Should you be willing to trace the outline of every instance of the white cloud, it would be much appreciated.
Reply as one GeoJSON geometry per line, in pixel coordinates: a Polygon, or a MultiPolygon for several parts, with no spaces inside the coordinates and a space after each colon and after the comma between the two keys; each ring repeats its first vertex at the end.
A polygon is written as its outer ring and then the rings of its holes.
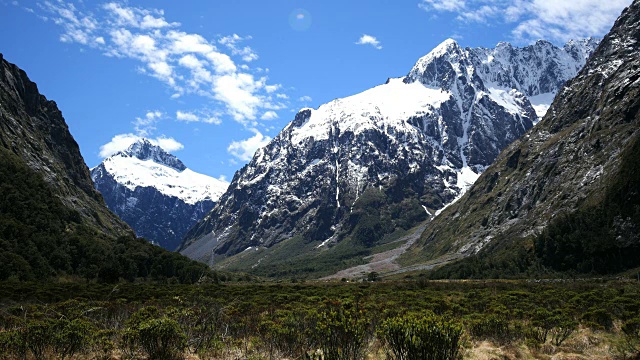
{"type": "Polygon", "coordinates": [[[550,0],[422,0],[419,4],[420,8],[430,12],[442,12],[455,14],[458,21],[492,24],[498,21],[507,24],[512,24],[513,28],[511,33],[514,40],[522,43],[526,43],[541,39],[564,42],[569,40],[592,36],[602,36],[608,31],[624,8],[631,4],[632,0],[611,0],[607,1],[595,0],[566,1],[550,0]]]}
{"type": "Polygon", "coordinates": [[[278,116],[276,112],[274,111],[267,111],[261,116],[261,120],[273,120],[278,118],[278,116]]]}
{"type": "Polygon", "coordinates": [[[236,55],[241,57],[243,61],[248,62],[254,61],[259,58],[257,54],[248,46],[241,47],[237,45],[241,42],[252,39],[252,36],[242,37],[236,34],[231,35],[220,38],[219,43],[224,45],[228,47],[231,51],[233,55],[236,55]]]}
{"type": "Polygon", "coordinates": [[[162,18],[156,18],[150,15],[145,15],[140,23],[140,27],[145,29],[152,28],[162,28],[167,27],[174,26],[177,24],[170,24],[165,20],[162,18]]]}
{"type": "Polygon", "coordinates": [[[285,99],[283,100],[289,99],[289,96],[283,93],[280,93],[276,94],[276,96],[278,99],[285,99]]]}
{"type": "MultiPolygon", "coordinates": [[[[219,123],[220,116],[228,115],[247,128],[256,126],[255,122],[261,112],[283,108],[285,104],[273,104],[271,94],[282,86],[267,84],[267,78],[251,75],[260,72],[260,68],[251,69],[247,64],[237,65],[231,57],[236,56],[245,62],[255,61],[259,57],[251,48],[242,43],[251,40],[251,36],[240,36],[236,34],[219,38],[217,42],[227,53],[216,47],[216,43],[199,34],[182,31],[179,23],[167,21],[162,10],[148,9],[130,6],[125,2],[110,2],[91,11],[81,11],[73,4],[64,0],[55,0],[39,5],[40,11],[46,13],[63,29],[60,40],[69,43],[76,43],[96,48],[103,52],[106,56],[136,60],[140,63],[136,67],[140,73],[157,78],[171,89],[171,98],[175,99],[190,94],[217,100],[216,116],[204,116],[197,114],[202,122],[219,123]]],[[[80,2],[78,6],[85,8],[89,6],[89,2],[80,2]]]]}
{"type": "Polygon", "coordinates": [[[120,25],[125,25],[138,26],[138,22],[134,13],[132,9],[128,8],[122,8],[119,4],[115,3],[108,3],[104,5],[105,9],[111,12],[116,22],[120,25]]]}
{"type": "Polygon", "coordinates": [[[149,136],[152,132],[156,130],[155,124],[165,115],[161,112],[156,110],[157,111],[148,111],[144,117],[137,117],[133,123],[135,132],[139,136],[144,137],[149,136]]]}
{"type": "Polygon", "coordinates": [[[300,97],[298,100],[301,102],[305,102],[307,103],[312,101],[312,98],[309,96],[305,96],[307,95],[300,97]]]}
{"type": "Polygon", "coordinates": [[[264,78],[257,80],[254,79],[253,75],[244,73],[235,73],[218,77],[214,81],[213,87],[216,99],[228,104],[230,114],[235,120],[246,124],[250,121],[256,119],[256,113],[259,108],[263,107],[265,98],[257,94],[257,90],[264,87],[264,78]]]}
{"type": "Polygon", "coordinates": [[[376,37],[370,35],[364,34],[360,37],[360,38],[356,43],[356,44],[361,45],[370,45],[379,50],[381,50],[382,46],[376,37]]]}
{"type": "Polygon", "coordinates": [[[272,93],[276,91],[281,88],[281,86],[280,84],[277,84],[273,85],[266,85],[265,87],[265,91],[268,93],[272,93]]]}
{"type": "Polygon", "coordinates": [[[184,149],[184,145],[174,139],[169,137],[162,136],[154,139],[150,139],[151,142],[159,146],[168,152],[172,152],[184,149]]]}
{"type": "MultiPolygon", "coordinates": [[[[73,3],[61,3],[54,4],[46,0],[44,3],[37,3],[39,8],[49,13],[53,22],[63,28],[63,32],[60,36],[60,41],[67,43],[78,43],[91,46],[93,44],[89,40],[93,38],[93,34],[98,27],[99,23],[93,17],[84,15],[78,11],[73,3]]],[[[41,19],[48,21],[50,17],[40,16],[41,19]]]]}
{"type": "Polygon", "coordinates": [[[189,53],[207,54],[214,51],[215,49],[205,38],[198,34],[193,34],[177,31],[169,31],[167,34],[167,38],[173,42],[171,44],[173,52],[178,54],[189,53]]]}
{"type": "Polygon", "coordinates": [[[425,0],[418,5],[425,10],[432,8],[439,11],[457,11],[465,9],[466,5],[464,0],[425,0]]]}
{"type": "Polygon", "coordinates": [[[176,119],[181,121],[192,122],[197,122],[199,121],[199,117],[193,113],[178,111],[176,113],[176,119]]]}
{"type": "Polygon", "coordinates": [[[176,119],[180,121],[191,122],[200,122],[219,125],[222,122],[218,116],[214,114],[206,114],[204,113],[200,114],[196,114],[192,112],[187,112],[178,110],[176,113],[176,119]]]}
{"type": "Polygon", "coordinates": [[[149,10],[140,8],[124,6],[114,2],[104,4],[103,8],[109,12],[110,18],[117,26],[128,26],[146,29],[151,29],[180,26],[180,23],[170,23],[165,20],[163,16],[163,11],[159,10],[149,10]],[[159,17],[155,17],[154,15],[159,15],[159,17]]]}
{"type": "MultiPolygon", "coordinates": [[[[119,134],[114,136],[111,141],[101,146],[99,154],[100,157],[105,158],[117,153],[125,150],[135,142],[143,138],[144,137],[130,133],[125,134],[119,134]]],[[[172,138],[163,136],[161,136],[154,139],[147,139],[153,144],[159,146],[168,152],[172,152],[180,150],[184,148],[183,144],[172,138]]]]}
{"type": "Polygon", "coordinates": [[[533,0],[527,7],[531,14],[537,15],[522,22],[512,31],[517,38],[534,38],[542,36],[562,40],[588,36],[600,36],[609,30],[624,7],[630,5],[631,0],[610,0],[606,1],[594,0],[567,1],[533,0]]]}
{"type": "Polygon", "coordinates": [[[173,77],[173,69],[167,62],[161,61],[153,62],[148,64],[149,68],[153,71],[153,76],[171,85],[175,85],[175,81],[173,77]]]}
{"type": "Polygon", "coordinates": [[[255,135],[247,139],[239,141],[234,141],[229,145],[227,149],[229,153],[242,161],[250,161],[253,156],[258,149],[267,145],[271,140],[271,138],[262,134],[256,129],[250,129],[255,135]]]}
{"type": "Polygon", "coordinates": [[[223,74],[232,73],[236,72],[237,68],[235,64],[231,58],[227,55],[222,53],[216,52],[211,52],[206,54],[206,58],[212,63],[215,68],[216,73],[223,74]]]}

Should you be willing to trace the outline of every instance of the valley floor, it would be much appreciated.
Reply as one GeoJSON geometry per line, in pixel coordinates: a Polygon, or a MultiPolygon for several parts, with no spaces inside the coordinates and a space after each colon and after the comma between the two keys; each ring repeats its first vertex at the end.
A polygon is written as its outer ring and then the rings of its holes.
{"type": "Polygon", "coordinates": [[[7,282],[0,284],[0,359],[297,359],[313,354],[315,359],[352,359],[395,359],[391,354],[402,349],[416,351],[422,346],[429,350],[442,349],[440,360],[460,357],[467,359],[637,359],[640,354],[640,284],[633,281],[594,280],[557,282],[513,281],[411,281],[360,283],[333,282],[293,283],[234,283],[193,285],[50,283],[29,283],[7,282]]]}

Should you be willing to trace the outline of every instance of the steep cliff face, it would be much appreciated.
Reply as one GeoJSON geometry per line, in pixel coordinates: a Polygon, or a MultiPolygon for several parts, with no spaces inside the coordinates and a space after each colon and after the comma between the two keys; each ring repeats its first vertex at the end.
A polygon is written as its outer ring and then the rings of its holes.
{"type": "MultiPolygon", "coordinates": [[[[501,150],[532,127],[539,118],[528,96],[548,97],[583,64],[596,42],[592,40],[570,43],[563,50],[543,41],[522,50],[503,43],[495,49],[464,49],[452,40],[447,40],[417,62],[408,75],[347,98],[334,100],[315,109],[304,109],[265,147],[257,151],[251,162],[236,174],[229,188],[211,213],[187,234],[181,251],[185,255],[211,263],[250,248],[268,248],[294,237],[305,244],[316,243],[317,252],[351,235],[366,216],[358,213],[358,202],[365,193],[369,202],[373,191],[382,193],[381,211],[393,218],[402,218],[402,227],[411,227],[459,197],[493,161],[501,150]],[[403,218],[409,212],[411,219],[403,218]]],[[[378,218],[372,226],[374,234],[371,243],[400,226],[396,221],[384,225],[378,218]]],[[[269,266],[269,261],[263,260],[256,268],[269,266]]]]}
{"type": "MultiPolygon", "coordinates": [[[[485,172],[463,198],[446,210],[432,222],[416,246],[405,257],[405,264],[415,263],[452,253],[464,256],[480,254],[473,259],[490,258],[506,248],[519,249],[553,268],[563,268],[562,264],[546,264],[551,257],[561,258],[568,263],[575,261],[574,266],[567,265],[563,270],[607,272],[607,268],[597,269],[599,261],[585,258],[599,256],[614,257],[621,267],[638,265],[622,254],[637,254],[640,250],[638,209],[640,205],[637,184],[632,169],[640,165],[634,152],[640,142],[640,3],[636,1],[626,9],[579,74],[559,92],[546,116],[537,126],[507,148],[485,172]],[[586,244],[587,238],[598,233],[598,243],[586,244]],[[586,257],[578,262],[575,257],[586,257]]],[[[526,264],[519,271],[526,271],[526,264]]]]}
{"type": "Polygon", "coordinates": [[[85,222],[113,234],[123,234],[131,231],[129,227],[107,209],[101,196],[93,187],[89,172],[77,145],[71,134],[55,102],[48,100],[38,92],[37,85],[29,79],[24,71],[3,59],[0,53],[0,146],[6,148],[25,160],[28,166],[43,176],[46,181],[65,205],[79,212],[85,222]]]}
{"type": "Polygon", "coordinates": [[[31,82],[22,70],[6,61],[0,56],[0,279],[40,281],[61,277],[67,281],[74,280],[110,282],[175,278],[184,283],[193,283],[209,273],[207,267],[174,253],[170,253],[141,239],[137,239],[131,229],[114,214],[107,209],[101,196],[93,187],[87,168],[60,112],[54,102],[39,94],[35,83],[31,82]]]}
{"type": "Polygon", "coordinates": [[[172,251],[178,247],[185,233],[211,210],[218,199],[228,187],[228,183],[190,170],[176,157],[145,139],[141,139],[122,152],[112,155],[90,171],[96,188],[102,193],[108,207],[135,230],[137,235],[172,251]]]}

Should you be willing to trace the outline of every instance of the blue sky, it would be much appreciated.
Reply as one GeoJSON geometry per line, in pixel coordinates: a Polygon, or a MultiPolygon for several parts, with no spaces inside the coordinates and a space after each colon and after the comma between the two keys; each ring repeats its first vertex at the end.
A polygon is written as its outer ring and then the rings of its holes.
{"type": "Polygon", "coordinates": [[[58,103],[89,167],[95,166],[106,156],[125,147],[140,136],[148,137],[176,155],[195,171],[230,180],[236,170],[246,163],[257,147],[265,144],[289,122],[300,108],[318,106],[333,99],[354,94],[384,82],[387,78],[404,76],[416,61],[445,39],[454,37],[462,46],[491,47],[503,40],[523,46],[542,38],[562,46],[568,39],[604,35],[630,0],[578,0],[568,1],[546,0],[271,0],[131,1],[0,0],[0,51],[6,59],[25,70],[43,94],[58,103]]]}

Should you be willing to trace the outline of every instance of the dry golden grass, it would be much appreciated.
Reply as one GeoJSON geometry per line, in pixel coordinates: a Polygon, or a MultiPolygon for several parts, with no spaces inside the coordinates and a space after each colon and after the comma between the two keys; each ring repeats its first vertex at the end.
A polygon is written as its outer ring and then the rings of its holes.
{"type": "Polygon", "coordinates": [[[635,354],[626,350],[623,346],[616,346],[624,344],[623,336],[616,329],[612,332],[594,331],[588,328],[581,327],[560,346],[555,346],[549,343],[536,346],[527,346],[523,340],[512,344],[502,345],[487,341],[479,341],[471,342],[463,352],[463,358],[471,360],[501,360],[530,359],[553,360],[617,360],[638,359],[639,354],[635,354]]]}

